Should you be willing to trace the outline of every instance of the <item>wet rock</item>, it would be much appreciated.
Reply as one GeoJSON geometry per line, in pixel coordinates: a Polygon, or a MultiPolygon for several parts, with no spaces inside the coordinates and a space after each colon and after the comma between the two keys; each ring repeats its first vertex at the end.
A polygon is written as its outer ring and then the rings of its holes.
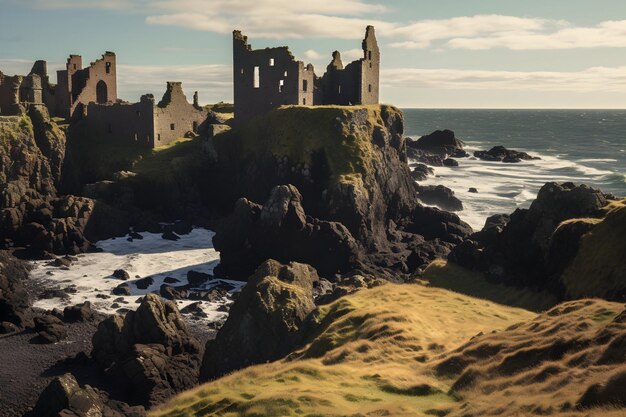
{"type": "Polygon", "coordinates": [[[478,193],[478,192],[477,188],[474,187],[470,187],[468,191],[468,192],[473,193],[478,193]]]}
{"type": "Polygon", "coordinates": [[[444,210],[455,211],[459,211],[463,210],[463,204],[454,194],[452,190],[442,185],[432,186],[424,186],[418,185],[417,189],[419,194],[418,197],[423,203],[439,207],[444,210]]]}
{"type": "Polygon", "coordinates": [[[180,236],[179,236],[171,230],[165,230],[163,234],[162,233],[162,238],[166,240],[176,241],[180,239],[180,236]]]}
{"type": "Polygon", "coordinates": [[[28,293],[23,284],[28,278],[29,269],[26,263],[17,259],[5,251],[0,251],[0,322],[6,323],[10,323],[14,326],[7,324],[2,326],[0,332],[9,330],[13,331],[13,326],[22,329],[33,325],[32,312],[30,307],[31,301],[28,293]]]}
{"type": "Polygon", "coordinates": [[[418,162],[411,172],[411,176],[414,180],[418,181],[422,181],[426,180],[429,175],[434,175],[434,173],[433,169],[424,164],[418,162]]]}
{"type": "Polygon", "coordinates": [[[169,284],[175,284],[180,282],[181,281],[175,278],[170,277],[166,277],[164,280],[164,283],[169,284]]]}
{"type": "Polygon", "coordinates": [[[128,283],[122,283],[113,289],[112,292],[113,295],[124,296],[128,296],[132,295],[132,292],[130,287],[128,283]]]}
{"type": "Polygon", "coordinates": [[[443,165],[447,167],[458,167],[459,165],[458,161],[454,159],[450,158],[448,158],[443,161],[443,165]]]}
{"type": "Polygon", "coordinates": [[[186,314],[192,315],[197,318],[207,318],[208,316],[201,307],[202,303],[199,301],[194,303],[193,303],[181,309],[181,313],[186,314]]]}
{"type": "Polygon", "coordinates": [[[178,309],[173,302],[164,300],[155,294],[147,294],[137,310],[127,312],[125,316],[114,315],[101,322],[92,341],[93,347],[92,356],[106,372],[107,377],[117,385],[127,390],[131,399],[130,403],[151,406],[161,403],[174,394],[192,387],[197,384],[202,349],[200,343],[190,334],[178,309]]]}
{"type": "Polygon", "coordinates": [[[66,307],[63,312],[63,317],[64,321],[68,323],[94,321],[98,316],[97,312],[92,309],[90,301],[85,301],[84,303],[69,307],[66,307]]]}
{"type": "Polygon", "coordinates": [[[175,287],[164,284],[160,287],[159,293],[162,297],[168,300],[182,300],[188,298],[188,292],[187,288],[183,287],[175,287]]]}
{"type": "Polygon", "coordinates": [[[443,155],[449,155],[463,150],[463,143],[455,137],[455,133],[450,130],[438,130],[428,135],[423,136],[411,145],[412,147],[432,153],[443,155]]]}
{"type": "Polygon", "coordinates": [[[537,157],[534,157],[524,152],[506,149],[505,147],[501,146],[497,146],[492,148],[488,151],[475,151],[474,156],[480,159],[488,161],[500,161],[510,163],[517,163],[523,160],[537,160],[541,158],[537,157]]]}
{"type": "Polygon", "coordinates": [[[118,269],[113,272],[112,276],[117,279],[123,280],[125,281],[130,279],[131,278],[129,273],[126,271],[122,269],[118,269]]]}
{"type": "Polygon", "coordinates": [[[136,281],[135,284],[138,289],[145,290],[149,287],[154,284],[154,279],[151,277],[146,277],[136,281]]]}
{"type": "Polygon", "coordinates": [[[194,271],[192,270],[187,273],[187,278],[189,285],[194,286],[198,286],[203,284],[209,280],[213,279],[213,275],[205,273],[194,271]]]}
{"type": "Polygon", "coordinates": [[[192,224],[189,222],[185,220],[179,220],[174,223],[171,227],[172,231],[178,235],[186,235],[192,232],[193,228],[192,224]]]}
{"type": "Polygon", "coordinates": [[[231,308],[229,317],[218,333],[216,339],[207,343],[205,356],[202,363],[201,380],[205,381],[246,366],[275,360],[289,353],[303,340],[309,314],[315,310],[313,295],[313,285],[319,279],[315,270],[308,265],[293,263],[286,266],[272,260],[261,264],[231,308]]]}

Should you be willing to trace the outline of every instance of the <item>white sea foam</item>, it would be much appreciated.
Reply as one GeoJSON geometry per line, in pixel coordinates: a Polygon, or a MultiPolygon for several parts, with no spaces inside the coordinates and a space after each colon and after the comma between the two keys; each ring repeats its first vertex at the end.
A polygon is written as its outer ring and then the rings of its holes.
{"type": "MultiPolygon", "coordinates": [[[[464,210],[457,214],[476,230],[481,230],[487,217],[500,213],[511,213],[517,208],[527,208],[536,197],[538,190],[548,181],[586,183],[593,185],[601,184],[607,176],[615,176],[614,172],[584,165],[593,160],[568,160],[565,155],[557,156],[538,154],[530,150],[518,149],[540,157],[540,160],[523,161],[519,163],[488,162],[472,157],[458,159],[459,167],[433,167],[435,174],[419,184],[426,185],[443,185],[452,189],[463,202],[464,210]],[[478,193],[469,192],[469,188],[476,188],[478,193]]],[[[475,150],[489,148],[487,144],[474,141],[466,143],[465,149],[471,154],[475,150]]],[[[602,159],[603,162],[610,162],[615,160],[602,159]]],[[[594,159],[597,163],[600,159],[594,159]]]]}
{"type": "MultiPolygon", "coordinates": [[[[112,277],[112,273],[119,268],[128,272],[131,278],[128,282],[133,295],[122,297],[126,303],[119,306],[135,310],[139,298],[149,292],[157,292],[167,276],[181,281],[174,286],[187,285],[187,272],[191,270],[204,273],[212,273],[219,260],[219,255],[212,246],[213,232],[196,227],[190,234],[181,236],[181,240],[173,241],[163,239],[160,234],[143,233],[143,238],[129,241],[125,238],[119,238],[98,242],[97,246],[102,252],[77,255],[78,259],[66,270],[49,265],[49,261],[35,261],[30,277],[41,285],[50,288],[64,288],[71,285],[76,285],[76,293],[70,294],[68,301],[57,298],[37,300],[34,306],[45,309],[62,308],[87,301],[91,302],[93,308],[105,313],[114,313],[117,309],[111,306],[118,295],[105,300],[97,296],[111,295],[111,290],[123,282],[112,277]],[[135,284],[138,278],[152,277],[155,282],[145,290],[138,289],[135,284]]],[[[210,320],[216,320],[226,317],[226,313],[217,310],[229,301],[225,300],[213,303],[204,301],[200,304],[210,320]]],[[[221,283],[228,283],[234,287],[236,291],[242,289],[243,283],[235,281],[212,280],[205,283],[203,289],[208,289],[221,283]]],[[[195,301],[177,301],[180,309],[195,301]]]]}

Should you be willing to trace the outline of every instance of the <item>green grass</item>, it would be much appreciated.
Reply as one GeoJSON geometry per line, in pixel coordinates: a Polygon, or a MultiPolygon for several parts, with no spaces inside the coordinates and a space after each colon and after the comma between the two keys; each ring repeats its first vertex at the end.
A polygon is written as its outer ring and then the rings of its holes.
{"type": "Polygon", "coordinates": [[[477,333],[505,328],[519,321],[534,318],[535,314],[524,310],[503,306],[444,290],[416,285],[387,285],[357,292],[320,308],[318,329],[304,346],[286,359],[241,370],[182,394],[151,412],[153,417],[222,416],[380,416],[423,416],[427,411],[448,408],[457,402],[448,393],[450,381],[437,380],[428,368],[429,361],[436,360],[442,349],[453,349],[477,333]]]}

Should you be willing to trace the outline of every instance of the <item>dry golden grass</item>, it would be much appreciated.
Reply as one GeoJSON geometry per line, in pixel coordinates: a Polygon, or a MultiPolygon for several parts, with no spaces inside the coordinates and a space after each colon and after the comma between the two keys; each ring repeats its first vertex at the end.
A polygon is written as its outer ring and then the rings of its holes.
{"type": "MultiPolygon", "coordinates": [[[[594,219],[594,227],[582,237],[578,253],[573,261],[563,274],[562,279],[566,289],[566,293],[569,298],[594,297],[600,297],[609,298],[621,292],[626,292],[626,200],[612,202],[605,208],[606,216],[602,219],[594,219]]],[[[575,219],[579,221],[587,221],[583,219],[575,219]]]]}
{"type": "Polygon", "coordinates": [[[462,267],[444,260],[435,260],[426,269],[423,277],[431,286],[443,288],[506,305],[518,307],[537,312],[544,311],[557,303],[556,297],[547,292],[536,292],[526,289],[491,283],[487,281],[481,273],[468,270],[462,267]]]}
{"type": "Polygon", "coordinates": [[[420,416],[436,408],[451,408],[456,401],[448,394],[449,382],[437,380],[427,365],[445,351],[455,348],[474,335],[506,327],[518,321],[532,319],[534,314],[524,310],[505,306],[439,289],[413,285],[386,285],[373,289],[361,291],[321,308],[319,319],[321,324],[319,334],[313,335],[310,343],[284,360],[239,371],[179,396],[153,412],[154,416],[200,416],[209,415],[232,416],[346,416],[350,415],[383,416],[420,416]]]}

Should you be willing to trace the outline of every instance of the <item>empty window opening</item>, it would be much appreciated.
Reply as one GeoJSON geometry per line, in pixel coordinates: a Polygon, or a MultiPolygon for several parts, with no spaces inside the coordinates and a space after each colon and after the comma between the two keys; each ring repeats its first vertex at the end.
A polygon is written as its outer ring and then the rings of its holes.
{"type": "Polygon", "coordinates": [[[111,70],[111,64],[110,62],[106,62],[105,67],[107,75],[108,74],[110,74],[111,70]]]}
{"type": "Polygon", "coordinates": [[[303,91],[308,91],[308,80],[303,80],[303,91]]]}
{"type": "Polygon", "coordinates": [[[372,86],[370,83],[368,86],[368,92],[371,93],[372,91],[372,86]]]}
{"type": "Polygon", "coordinates": [[[138,140],[138,136],[135,132],[134,139],[134,141],[137,142],[138,140]]]}
{"type": "Polygon", "coordinates": [[[370,61],[369,66],[371,68],[372,68],[372,64],[370,61]]]}
{"type": "Polygon", "coordinates": [[[76,70],[77,68],[76,64],[73,64],[73,69],[76,70]]]}
{"type": "Polygon", "coordinates": [[[260,75],[259,68],[260,67],[256,66],[254,68],[254,74],[253,87],[256,88],[260,88],[260,75]]]}
{"type": "Polygon", "coordinates": [[[244,68],[241,68],[240,73],[241,74],[243,75],[244,73],[244,68]]]}
{"type": "Polygon", "coordinates": [[[284,80],[280,80],[279,83],[279,91],[281,94],[284,90],[284,80]]]}
{"type": "Polygon", "coordinates": [[[372,58],[372,51],[368,51],[368,59],[371,60],[372,58]]]}
{"type": "Polygon", "coordinates": [[[197,133],[198,129],[198,123],[199,122],[195,121],[193,123],[193,132],[196,133],[197,133]]]}
{"type": "Polygon", "coordinates": [[[274,58],[270,58],[269,61],[269,66],[273,67],[275,65],[275,61],[274,58]]]}
{"type": "Polygon", "coordinates": [[[138,117],[142,116],[141,115],[141,112],[140,111],[136,111],[137,118],[138,117]]]}
{"type": "Polygon", "coordinates": [[[175,130],[175,124],[171,123],[173,124],[170,124],[170,130],[173,130],[171,131],[175,130]]]}
{"type": "Polygon", "coordinates": [[[288,75],[288,71],[285,71],[284,73],[284,77],[287,77],[288,75]]]}
{"type": "Polygon", "coordinates": [[[303,98],[303,105],[306,105],[306,98],[303,98]]]}
{"type": "Polygon", "coordinates": [[[159,132],[157,140],[160,141],[161,139],[161,135],[159,132]]]}

